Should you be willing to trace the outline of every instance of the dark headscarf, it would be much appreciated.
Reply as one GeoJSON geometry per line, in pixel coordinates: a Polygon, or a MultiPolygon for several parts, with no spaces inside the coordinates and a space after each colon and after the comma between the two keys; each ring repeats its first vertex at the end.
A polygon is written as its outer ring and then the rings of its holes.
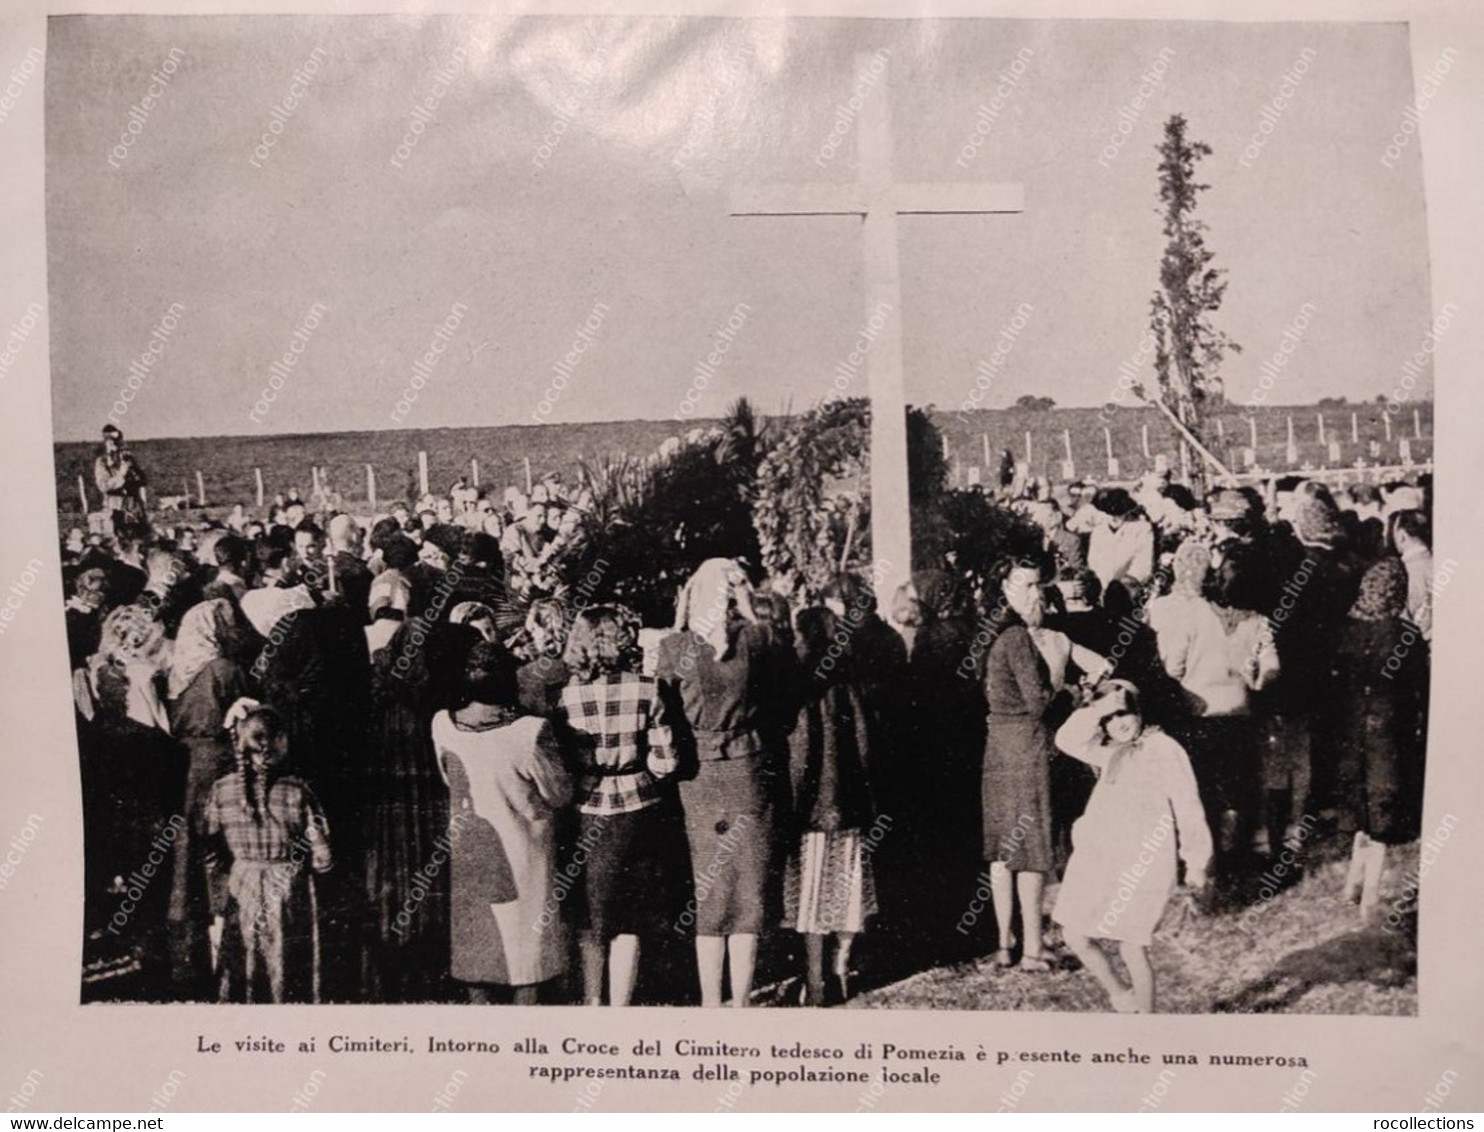
{"type": "Polygon", "coordinates": [[[1363,576],[1358,597],[1350,612],[1350,617],[1363,621],[1382,621],[1403,616],[1406,606],[1408,580],[1404,566],[1398,558],[1386,558],[1372,566],[1363,576]]]}
{"type": "Polygon", "coordinates": [[[917,603],[922,626],[965,616],[968,610],[960,580],[946,571],[934,569],[913,572],[912,585],[917,595],[917,603]]]}

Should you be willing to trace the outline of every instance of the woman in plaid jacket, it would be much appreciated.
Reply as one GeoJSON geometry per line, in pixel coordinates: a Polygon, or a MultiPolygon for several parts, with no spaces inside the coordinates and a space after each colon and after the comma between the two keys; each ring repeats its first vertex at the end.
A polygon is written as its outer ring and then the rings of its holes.
{"type": "Polygon", "coordinates": [[[638,644],[639,618],[621,606],[596,606],[577,614],[568,641],[564,660],[573,677],[562,691],[552,719],[575,782],[580,826],[572,862],[583,878],[577,911],[585,1002],[601,1004],[606,961],[611,1005],[629,1005],[637,973],[640,932],[662,918],[664,890],[655,880],[663,874],[664,795],[658,781],[675,770],[676,762],[654,679],[641,673],[642,653],[638,644]]]}

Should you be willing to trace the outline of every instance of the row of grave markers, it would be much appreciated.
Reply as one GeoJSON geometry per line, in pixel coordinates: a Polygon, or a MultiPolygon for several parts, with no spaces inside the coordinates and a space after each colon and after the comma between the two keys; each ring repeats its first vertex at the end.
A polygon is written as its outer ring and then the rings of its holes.
{"type": "MultiPolygon", "coordinates": [[[[1342,467],[1345,456],[1341,439],[1327,432],[1324,414],[1317,415],[1319,443],[1325,446],[1329,466],[1342,467]]],[[[966,486],[980,486],[986,469],[997,465],[992,453],[989,436],[982,435],[984,465],[968,465],[963,468],[966,486]]],[[[1413,466],[1412,440],[1423,438],[1419,410],[1413,409],[1414,438],[1401,437],[1395,441],[1397,459],[1404,468],[1413,466]]],[[[1250,444],[1240,449],[1241,466],[1245,471],[1258,468],[1256,418],[1249,417],[1250,444]]],[[[1060,461],[1062,479],[1070,481],[1077,478],[1078,472],[1069,429],[1063,429],[1064,456],[1060,461]]],[[[1151,461],[1156,471],[1168,470],[1169,456],[1151,451],[1149,424],[1141,426],[1141,445],[1145,461],[1151,461]]],[[[1118,478],[1122,474],[1120,459],[1114,455],[1111,430],[1104,426],[1106,473],[1109,478],[1118,478]]],[[[1287,418],[1286,461],[1290,468],[1300,470],[1300,456],[1291,415],[1287,418]]],[[[1027,429],[1024,434],[1024,467],[1033,467],[1034,447],[1032,432],[1027,429]]],[[[1380,461],[1384,455],[1381,441],[1373,439],[1367,442],[1367,454],[1372,461],[1380,461]]],[[[1351,413],[1351,444],[1360,445],[1358,414],[1351,413]]],[[[1390,414],[1382,413],[1387,446],[1394,441],[1390,414]]],[[[1180,449],[1182,472],[1188,474],[1190,457],[1187,446],[1182,443],[1180,449]]],[[[947,437],[943,437],[944,458],[954,464],[958,463],[947,437]]],[[[1215,423],[1219,444],[1225,445],[1224,421],[1218,417],[1215,423]]],[[[1303,468],[1312,470],[1312,466],[1304,463],[1303,468]]]]}
{"type": "MultiPolygon", "coordinates": [[[[312,465],[311,470],[311,501],[329,493],[328,466],[312,465]]],[[[427,452],[421,449],[418,453],[418,479],[420,496],[429,495],[429,470],[427,452]]],[[[377,504],[377,485],[375,468],[369,463],[365,464],[366,498],[369,507],[374,510],[377,504]]],[[[261,467],[253,467],[256,505],[260,510],[264,507],[266,498],[265,483],[261,467]]],[[[203,473],[198,469],[194,474],[196,487],[194,507],[205,508],[207,504],[203,473]]],[[[84,514],[88,514],[91,510],[85,475],[79,473],[77,477],[78,496],[84,514]]],[[[480,486],[480,467],[477,457],[469,460],[469,482],[474,489],[480,486]]],[[[191,506],[191,490],[188,482],[182,481],[182,495],[174,498],[182,505],[191,506]]],[[[525,457],[524,468],[527,495],[532,491],[532,471],[530,459],[525,457]]],[[[141,498],[148,502],[148,488],[141,488],[141,498]]]]}

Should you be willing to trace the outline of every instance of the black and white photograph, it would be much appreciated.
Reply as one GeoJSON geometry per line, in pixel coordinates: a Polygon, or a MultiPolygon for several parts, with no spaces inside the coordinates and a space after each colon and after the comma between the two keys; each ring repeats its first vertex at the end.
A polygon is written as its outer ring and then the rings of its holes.
{"type": "Polygon", "coordinates": [[[46,262],[57,545],[72,707],[83,832],[78,998],[83,1004],[485,1004],[1198,1014],[1417,1015],[1423,879],[1459,819],[1424,805],[1434,600],[1459,564],[1433,552],[1434,352],[1461,310],[1432,284],[1420,125],[1460,64],[1452,48],[1418,63],[1407,23],[639,16],[51,15],[44,44],[46,262]]]}

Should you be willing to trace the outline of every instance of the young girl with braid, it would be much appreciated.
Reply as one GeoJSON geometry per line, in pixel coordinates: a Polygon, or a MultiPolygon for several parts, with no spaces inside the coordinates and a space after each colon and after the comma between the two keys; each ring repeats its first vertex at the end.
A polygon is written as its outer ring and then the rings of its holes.
{"type": "Polygon", "coordinates": [[[319,925],[313,874],[327,872],[333,864],[327,826],[319,801],[304,780],[285,771],[289,740],[282,720],[274,709],[243,698],[230,708],[223,724],[231,734],[238,769],[214,783],[204,816],[214,921],[210,930],[213,959],[219,975],[221,1002],[318,1002],[320,997],[319,925]]]}

